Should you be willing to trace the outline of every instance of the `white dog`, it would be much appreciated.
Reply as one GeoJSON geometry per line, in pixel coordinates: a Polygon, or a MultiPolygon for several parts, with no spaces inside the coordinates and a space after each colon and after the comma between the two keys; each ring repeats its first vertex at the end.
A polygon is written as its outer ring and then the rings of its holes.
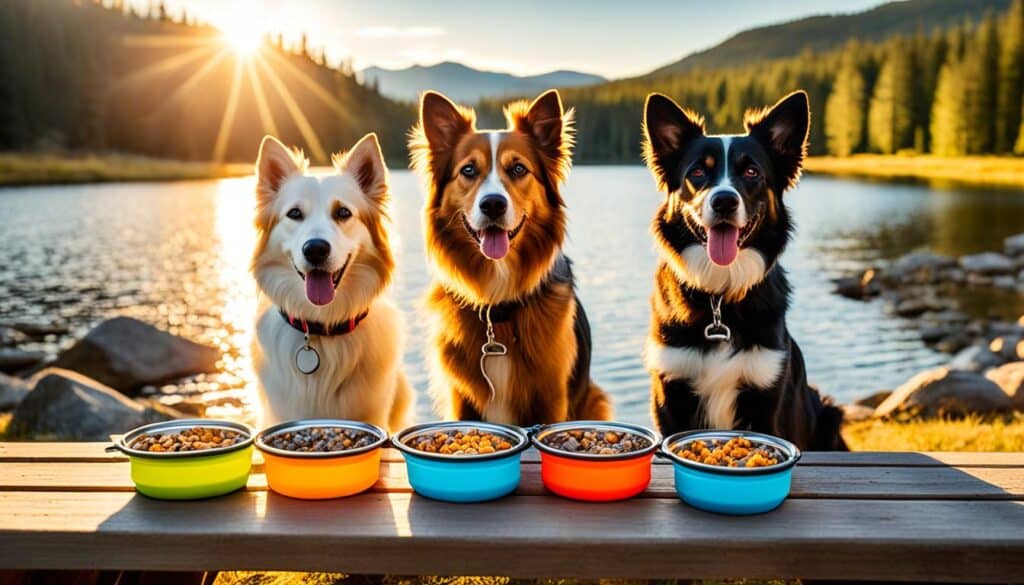
{"type": "Polygon", "coordinates": [[[385,163],[375,134],[366,135],[348,153],[334,156],[335,173],[322,177],[306,176],[307,162],[299,151],[291,151],[273,137],[263,138],[257,164],[257,209],[255,221],[259,236],[251,267],[262,294],[253,345],[254,364],[260,382],[265,424],[300,418],[346,418],[372,423],[394,431],[403,426],[413,393],[401,368],[403,321],[399,310],[383,295],[395,268],[389,240],[387,209],[390,197],[385,163]]]}

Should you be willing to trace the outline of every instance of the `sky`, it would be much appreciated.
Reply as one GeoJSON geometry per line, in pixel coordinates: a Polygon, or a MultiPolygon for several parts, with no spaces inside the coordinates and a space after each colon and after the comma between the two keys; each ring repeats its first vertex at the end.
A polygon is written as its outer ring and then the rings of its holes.
{"type": "MultiPolygon", "coordinates": [[[[571,69],[616,78],[638,75],[720,42],[742,30],[818,14],[857,12],[885,3],[877,0],[516,0],[510,2],[435,0],[164,0],[173,15],[183,8],[211,24],[279,32],[296,39],[305,30],[313,47],[323,46],[332,64],[348,57],[358,70],[372,65],[397,69],[415,64],[428,65],[447,60],[461,62],[476,68],[528,75],[559,69],[571,69]]],[[[136,5],[145,6],[154,0],[132,0],[136,5]]]]}

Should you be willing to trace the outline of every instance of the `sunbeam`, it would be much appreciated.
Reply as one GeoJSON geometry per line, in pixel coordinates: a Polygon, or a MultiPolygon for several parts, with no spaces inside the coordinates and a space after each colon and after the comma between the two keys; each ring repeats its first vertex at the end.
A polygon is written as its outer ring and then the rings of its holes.
{"type": "Polygon", "coordinates": [[[327,162],[327,156],[314,130],[286,85],[280,78],[258,54],[254,60],[263,71],[277,94],[281,99],[310,149],[314,159],[319,162],[327,162]]]}
{"type": "Polygon", "coordinates": [[[223,162],[228,145],[237,110],[242,82],[243,64],[243,59],[242,55],[236,55],[234,73],[227,103],[220,123],[213,153],[213,157],[216,162],[223,162]]]}
{"type": "Polygon", "coordinates": [[[190,46],[201,46],[212,47],[218,44],[216,37],[211,36],[167,35],[125,35],[122,39],[122,45],[127,48],[178,48],[190,46]]]}
{"type": "Polygon", "coordinates": [[[156,79],[162,74],[169,73],[203,57],[211,54],[216,50],[214,46],[210,45],[196,48],[167,58],[132,72],[116,82],[113,88],[118,89],[142,83],[149,80],[156,79]]]}
{"type": "Polygon", "coordinates": [[[279,133],[261,83],[255,70],[252,64],[252,60],[245,60],[244,65],[253,93],[262,129],[265,134],[269,134],[277,136],[279,133]]]}
{"type": "Polygon", "coordinates": [[[222,49],[210,58],[202,67],[197,70],[176,89],[152,115],[158,117],[169,108],[191,92],[205,76],[217,66],[230,52],[226,49],[222,49]]]}
{"type": "Polygon", "coordinates": [[[351,115],[334,96],[331,95],[307,75],[286,59],[278,55],[273,52],[269,52],[270,57],[277,63],[281,64],[285,69],[307,89],[327,105],[336,111],[345,123],[353,123],[351,115]]]}

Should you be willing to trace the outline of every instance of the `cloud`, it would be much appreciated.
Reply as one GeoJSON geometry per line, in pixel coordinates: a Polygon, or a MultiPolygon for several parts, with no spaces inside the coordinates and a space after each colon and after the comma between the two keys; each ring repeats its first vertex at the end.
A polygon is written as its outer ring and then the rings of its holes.
{"type": "Polygon", "coordinates": [[[383,39],[406,38],[432,38],[446,35],[445,29],[438,27],[430,27],[416,26],[406,27],[384,26],[370,26],[360,28],[356,30],[356,36],[363,38],[378,38],[383,39]]]}

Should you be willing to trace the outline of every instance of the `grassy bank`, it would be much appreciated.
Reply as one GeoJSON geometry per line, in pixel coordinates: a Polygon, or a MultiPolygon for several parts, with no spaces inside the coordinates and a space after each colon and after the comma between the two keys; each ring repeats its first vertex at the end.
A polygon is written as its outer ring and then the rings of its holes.
{"type": "Polygon", "coordinates": [[[987,156],[956,157],[952,158],[926,155],[875,155],[866,154],[847,157],[811,157],[804,163],[807,173],[843,176],[852,176],[891,181],[915,181],[986,186],[1024,187],[1024,158],[987,156]]]}
{"type": "Polygon", "coordinates": [[[252,173],[252,164],[224,164],[167,160],[120,154],[81,155],[4,153],[0,155],[0,186],[115,182],[159,181],[205,179],[248,175],[252,173]]]}
{"type": "Polygon", "coordinates": [[[846,424],[842,432],[851,449],[857,451],[1024,451],[1024,413],[1005,419],[985,420],[975,417],[958,420],[934,420],[903,422],[871,420],[846,424]]]}

